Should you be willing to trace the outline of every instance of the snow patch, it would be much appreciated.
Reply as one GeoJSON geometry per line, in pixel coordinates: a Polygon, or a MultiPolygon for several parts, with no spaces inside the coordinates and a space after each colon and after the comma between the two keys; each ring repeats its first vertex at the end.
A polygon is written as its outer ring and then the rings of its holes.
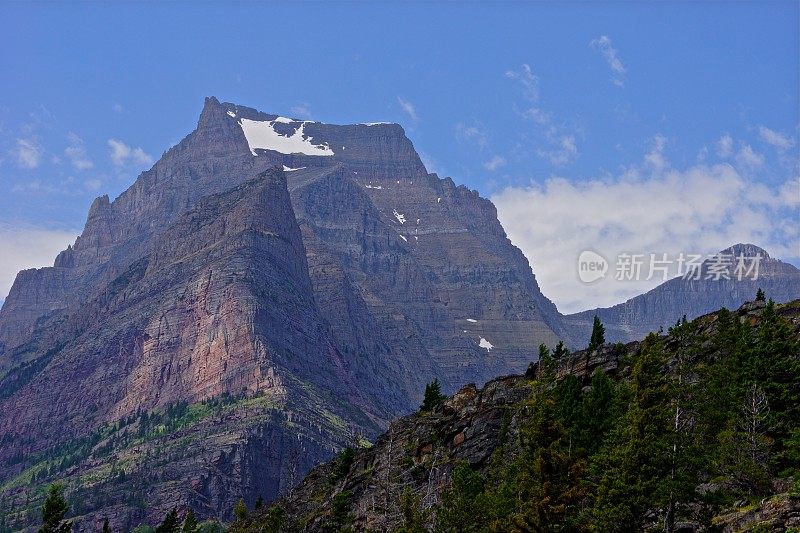
{"type": "Polygon", "coordinates": [[[482,337],[481,336],[479,343],[479,347],[484,348],[488,351],[489,353],[493,347],[494,349],[494,347],[489,341],[482,337]]]}
{"type": "Polygon", "coordinates": [[[404,224],[406,220],[404,215],[396,210],[393,210],[393,214],[400,224],[404,224]]]}
{"type": "Polygon", "coordinates": [[[393,124],[390,122],[375,122],[371,123],[361,123],[361,125],[369,126],[384,125],[388,125],[393,124]]]}
{"type": "Polygon", "coordinates": [[[255,149],[266,149],[285,154],[293,154],[298,153],[307,155],[326,156],[331,156],[335,155],[327,144],[314,144],[311,137],[304,134],[304,127],[307,122],[301,122],[299,126],[291,136],[283,135],[274,130],[273,123],[292,123],[296,122],[280,116],[273,121],[256,121],[242,118],[239,122],[252,153],[257,156],[255,149]]]}
{"type": "Polygon", "coordinates": [[[441,203],[442,198],[441,200],[441,198],[437,198],[437,203],[441,203]]]}
{"type": "Polygon", "coordinates": [[[230,116],[235,118],[236,116],[236,114],[235,113],[231,111],[227,111],[227,114],[230,116]]]}
{"type": "Polygon", "coordinates": [[[366,184],[365,187],[369,189],[374,189],[381,190],[384,188],[380,185],[378,185],[374,186],[370,184],[366,184]]]}
{"type": "Polygon", "coordinates": [[[469,318],[465,320],[467,320],[467,321],[472,323],[476,323],[478,321],[475,319],[469,318]]]}
{"type": "Polygon", "coordinates": [[[286,172],[290,172],[307,168],[305,167],[292,168],[285,165],[283,165],[283,171],[286,172]]]}
{"type": "Polygon", "coordinates": [[[399,235],[401,239],[402,239],[407,242],[407,238],[403,235],[399,235]]]}

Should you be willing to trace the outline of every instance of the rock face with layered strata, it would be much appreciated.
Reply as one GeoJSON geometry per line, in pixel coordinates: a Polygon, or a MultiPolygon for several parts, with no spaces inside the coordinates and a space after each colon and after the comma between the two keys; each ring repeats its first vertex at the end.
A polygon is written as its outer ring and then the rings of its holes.
{"type": "Polygon", "coordinates": [[[450,391],[467,381],[483,382],[496,374],[525,369],[540,342],[555,343],[558,312],[540,292],[527,261],[505,236],[491,203],[466,188],[427,172],[400,126],[392,124],[338,126],[283,118],[208,98],[195,131],[170,150],[115,201],[102,197],[93,202],[83,234],[47,268],[20,273],[0,315],[0,508],[13,509],[11,522],[21,526],[35,518],[35,486],[57,479],[66,479],[68,496],[80,502],[81,526],[90,530],[106,509],[114,509],[115,527],[127,527],[159,515],[170,505],[191,505],[203,516],[227,516],[236,499],[275,498],[317,462],[344,446],[373,436],[391,418],[417,406],[425,383],[437,376],[450,391]]]}

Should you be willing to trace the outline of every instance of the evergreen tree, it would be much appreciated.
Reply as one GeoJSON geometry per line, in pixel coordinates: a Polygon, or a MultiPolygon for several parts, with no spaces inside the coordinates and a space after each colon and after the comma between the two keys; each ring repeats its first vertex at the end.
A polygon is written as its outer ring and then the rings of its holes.
{"type": "Polygon", "coordinates": [[[444,401],[445,397],[441,392],[441,386],[438,379],[434,379],[432,382],[426,385],[423,402],[420,409],[423,412],[430,412],[436,408],[444,401]]]}
{"type": "Polygon", "coordinates": [[[72,530],[71,522],[64,520],[69,507],[63,495],[63,487],[58,484],[54,484],[49,487],[47,496],[42,508],[42,516],[43,524],[38,533],[66,533],[72,530]]]}
{"type": "Polygon", "coordinates": [[[199,525],[195,516],[195,514],[192,508],[189,508],[184,519],[183,525],[181,531],[185,533],[195,533],[199,531],[199,525]]]}
{"type": "Polygon", "coordinates": [[[111,531],[108,518],[106,517],[104,520],[102,531],[104,533],[111,533],[111,531]]]}
{"type": "Polygon", "coordinates": [[[552,377],[555,365],[554,364],[554,360],[548,347],[544,344],[539,344],[539,376],[545,376],[552,377]]]}
{"type": "Polygon", "coordinates": [[[265,504],[263,497],[259,494],[255,503],[254,508],[255,510],[259,510],[263,508],[265,504]]]}
{"type": "Polygon", "coordinates": [[[485,480],[481,474],[472,470],[468,463],[461,461],[453,468],[451,486],[442,493],[442,500],[436,516],[436,531],[447,532],[479,531],[487,519],[479,497],[483,493],[485,480]]]}
{"type": "Polygon", "coordinates": [[[634,366],[631,387],[631,402],[626,412],[611,432],[607,443],[594,459],[592,474],[596,488],[592,517],[599,530],[637,531],[643,528],[646,512],[650,509],[666,507],[671,498],[678,498],[671,476],[674,465],[672,452],[673,432],[672,416],[669,410],[671,389],[669,378],[663,373],[666,360],[661,340],[652,334],[646,339],[634,366]]]}
{"type": "Polygon", "coordinates": [[[155,529],[155,533],[178,533],[180,530],[180,524],[179,520],[177,516],[177,508],[173,507],[167,514],[161,524],[155,529]]]}
{"type": "Polygon", "coordinates": [[[234,517],[237,522],[245,522],[249,520],[249,512],[246,504],[242,498],[237,503],[234,508],[234,517]]]}
{"type": "Polygon", "coordinates": [[[741,414],[737,423],[720,433],[719,440],[720,468],[722,473],[745,493],[752,495],[766,494],[770,488],[769,464],[771,440],[766,436],[766,428],[769,412],[769,407],[766,395],[757,385],[753,384],[743,402],[741,414]]]}
{"type": "Polygon", "coordinates": [[[601,346],[605,343],[605,329],[598,316],[595,315],[594,317],[592,330],[589,345],[587,349],[591,351],[595,350],[601,346]]]}
{"type": "Polygon", "coordinates": [[[426,527],[427,517],[427,513],[421,509],[419,497],[414,494],[407,486],[400,498],[400,506],[403,518],[401,525],[393,531],[396,533],[425,533],[429,530],[426,527]]]}
{"type": "Polygon", "coordinates": [[[764,291],[760,288],[757,291],[755,299],[757,301],[765,301],[766,299],[764,291]]]}
{"type": "Polygon", "coordinates": [[[563,341],[559,341],[556,346],[553,352],[553,360],[558,361],[562,360],[569,356],[570,352],[564,345],[563,341]]]}
{"type": "Polygon", "coordinates": [[[272,533],[277,533],[283,528],[286,520],[285,517],[285,511],[280,505],[273,505],[268,510],[263,520],[261,531],[272,533]]]}
{"type": "Polygon", "coordinates": [[[573,448],[573,443],[559,416],[559,412],[577,422],[580,417],[580,387],[577,396],[560,405],[561,392],[573,397],[577,380],[564,380],[558,390],[543,388],[534,394],[531,417],[521,430],[520,441],[523,451],[518,464],[515,485],[518,502],[517,510],[511,518],[509,526],[514,530],[529,531],[585,531],[587,526],[578,518],[579,505],[585,495],[585,485],[582,480],[586,464],[573,448]]]}

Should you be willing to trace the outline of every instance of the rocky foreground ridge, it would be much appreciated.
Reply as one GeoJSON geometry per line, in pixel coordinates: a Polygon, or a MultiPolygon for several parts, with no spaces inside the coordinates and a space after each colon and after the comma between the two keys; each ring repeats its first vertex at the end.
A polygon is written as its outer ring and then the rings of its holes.
{"type": "MultiPolygon", "coordinates": [[[[631,471],[620,487],[610,490],[604,477],[622,466],[606,459],[600,472],[579,458],[587,445],[608,454],[595,439],[604,439],[609,448],[618,434],[592,434],[590,444],[581,444],[578,430],[566,427],[571,395],[591,406],[588,425],[597,424],[614,402],[608,397],[604,406],[600,390],[610,386],[597,375],[634,387],[624,401],[638,404],[645,384],[643,360],[653,355],[653,346],[659,346],[658,366],[651,371],[674,383],[684,371],[696,378],[723,358],[734,356],[723,338],[733,329],[757,332],[771,327],[774,312],[763,302],[751,302],[732,313],[711,313],[661,336],[626,344],[607,344],[595,350],[576,352],[559,361],[532,364],[526,373],[493,379],[481,388],[469,383],[431,412],[421,412],[395,420],[373,446],[314,468],[304,481],[273,508],[234,524],[232,531],[255,531],[264,520],[283,531],[326,531],[343,527],[361,531],[529,531],[607,531],[604,520],[611,519],[619,531],[664,530],[665,508],[651,508],[646,500],[658,501],[658,490],[647,484],[660,475],[669,478],[670,466],[692,463],[684,454],[710,452],[694,450],[688,436],[705,424],[701,408],[690,403],[696,383],[661,406],[667,412],[665,433],[678,401],[684,401],[682,414],[698,426],[682,429],[687,438],[669,438],[680,446],[672,464],[659,466],[652,456],[638,457],[645,463],[627,465],[633,469],[643,468],[644,486],[631,471]],[[604,497],[613,499],[616,493],[624,502],[638,507],[639,515],[606,516],[591,507],[604,497]],[[517,513],[505,508],[510,502],[496,496],[508,490],[520,490],[532,501],[513,504],[522,506],[517,513]],[[548,401],[565,402],[540,419],[548,401]],[[533,494],[521,479],[541,483],[533,494]],[[542,507],[533,511],[524,507],[538,500],[542,507]],[[533,428],[538,440],[526,444],[533,428]],[[551,387],[558,400],[542,392],[551,387]]],[[[749,493],[728,470],[708,467],[726,461],[718,454],[694,471],[695,482],[678,503],[670,531],[796,531],[800,524],[800,484],[791,485],[800,473],[797,450],[781,468],[774,463],[760,488],[749,493]]],[[[777,349],[777,360],[787,360],[796,373],[800,365],[800,300],[775,308],[787,345],[777,349]]],[[[780,377],[793,399],[800,396],[797,373],[780,377]]],[[[791,420],[783,435],[799,435],[798,420],[791,420]]],[[[648,455],[655,450],[649,442],[642,442],[648,455]]],[[[729,376],[727,386],[734,388],[736,378],[729,376]]],[[[660,452],[670,454],[671,445],[660,452]]],[[[764,389],[773,387],[764,379],[764,389]]]]}

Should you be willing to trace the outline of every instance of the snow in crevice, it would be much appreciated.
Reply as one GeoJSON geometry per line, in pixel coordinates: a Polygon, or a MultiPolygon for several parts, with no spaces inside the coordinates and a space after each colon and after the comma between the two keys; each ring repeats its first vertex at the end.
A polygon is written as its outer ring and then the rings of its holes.
{"type": "Polygon", "coordinates": [[[393,210],[393,214],[395,218],[399,221],[400,224],[404,224],[406,220],[404,214],[400,213],[396,210],[393,210]]]}
{"type": "Polygon", "coordinates": [[[283,165],[283,171],[286,172],[290,172],[304,169],[307,167],[303,166],[305,167],[292,168],[285,165],[283,165]]]}
{"type": "Polygon", "coordinates": [[[327,144],[317,144],[313,142],[313,138],[304,133],[305,122],[299,122],[299,127],[290,135],[284,135],[277,132],[274,128],[274,123],[293,124],[298,122],[284,117],[278,117],[273,121],[258,121],[241,118],[239,122],[253,155],[257,155],[256,149],[266,149],[285,154],[294,154],[298,153],[306,155],[325,156],[331,156],[336,155],[327,144]]]}
{"type": "Polygon", "coordinates": [[[481,336],[479,343],[479,347],[484,348],[488,351],[489,353],[493,347],[494,349],[494,347],[489,341],[482,337],[481,336]]]}
{"type": "Polygon", "coordinates": [[[469,318],[466,319],[468,322],[475,323],[478,321],[475,319],[469,318]]]}
{"type": "Polygon", "coordinates": [[[398,236],[406,242],[409,240],[403,235],[400,235],[398,236]]]}
{"type": "Polygon", "coordinates": [[[441,203],[442,198],[438,197],[440,198],[437,198],[437,203],[441,203]]]}
{"type": "Polygon", "coordinates": [[[236,116],[236,114],[232,111],[227,111],[227,114],[230,116],[235,118],[236,116]]]}
{"type": "Polygon", "coordinates": [[[376,185],[374,186],[370,184],[365,184],[365,187],[369,189],[383,190],[382,189],[384,188],[380,185],[376,185]]]}

